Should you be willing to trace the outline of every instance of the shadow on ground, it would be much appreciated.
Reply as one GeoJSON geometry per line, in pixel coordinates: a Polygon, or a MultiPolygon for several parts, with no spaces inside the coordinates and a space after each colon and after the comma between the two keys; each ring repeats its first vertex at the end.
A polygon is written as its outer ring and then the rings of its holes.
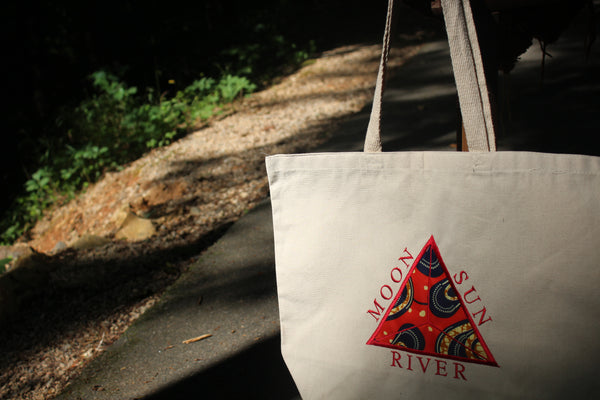
{"type": "Polygon", "coordinates": [[[15,301],[15,311],[7,316],[2,324],[10,328],[0,330],[0,369],[7,367],[13,353],[40,348],[69,335],[70,331],[94,321],[99,322],[145,298],[161,292],[178,278],[189,262],[190,257],[196,256],[220,238],[230,227],[232,223],[225,223],[212,231],[186,240],[159,243],[159,238],[151,247],[149,241],[133,243],[115,242],[99,248],[84,250],[69,249],[53,256],[36,254],[24,265],[2,277],[2,288],[14,291],[16,300],[6,297],[5,301],[15,301]]]}
{"type": "Polygon", "coordinates": [[[246,399],[283,400],[299,398],[297,389],[287,369],[281,356],[280,345],[280,336],[276,335],[240,352],[208,370],[199,372],[190,377],[174,383],[163,389],[144,398],[146,400],[203,398],[222,399],[242,398],[246,399]]]}

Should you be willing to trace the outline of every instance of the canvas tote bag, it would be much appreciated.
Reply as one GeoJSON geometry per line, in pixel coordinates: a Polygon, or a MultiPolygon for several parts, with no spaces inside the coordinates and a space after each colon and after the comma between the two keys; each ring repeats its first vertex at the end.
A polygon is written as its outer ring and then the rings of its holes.
{"type": "MultiPolygon", "coordinates": [[[[489,399],[598,398],[600,387],[600,169],[598,157],[520,152],[495,152],[493,125],[468,1],[448,0],[442,2],[467,138],[471,152],[380,152],[379,118],[384,67],[380,70],[364,152],[284,155],[269,156],[266,160],[271,193],[283,357],[304,399],[489,399]]],[[[384,66],[389,42],[390,3],[382,60],[384,66]]]]}

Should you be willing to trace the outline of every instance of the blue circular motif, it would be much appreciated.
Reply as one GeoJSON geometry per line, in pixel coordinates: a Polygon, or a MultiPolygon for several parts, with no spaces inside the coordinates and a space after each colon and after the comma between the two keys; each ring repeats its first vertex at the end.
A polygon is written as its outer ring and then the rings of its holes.
{"type": "Polygon", "coordinates": [[[409,324],[404,324],[399,328],[398,332],[394,338],[391,342],[391,344],[405,347],[410,349],[419,350],[424,350],[425,346],[425,337],[421,332],[415,325],[409,324]]]}
{"type": "Polygon", "coordinates": [[[433,250],[431,245],[429,246],[422,256],[417,265],[417,270],[427,276],[433,277],[433,278],[441,276],[444,272],[442,267],[437,256],[433,250]]]}
{"type": "Polygon", "coordinates": [[[446,328],[438,337],[436,341],[436,352],[458,357],[483,360],[485,359],[478,353],[477,349],[479,346],[480,342],[468,320],[462,320],[446,328]]]}
{"type": "Polygon", "coordinates": [[[446,278],[435,284],[431,289],[429,293],[429,306],[432,313],[436,316],[442,318],[448,318],[454,315],[460,307],[460,301],[456,293],[449,280],[446,278]]]}

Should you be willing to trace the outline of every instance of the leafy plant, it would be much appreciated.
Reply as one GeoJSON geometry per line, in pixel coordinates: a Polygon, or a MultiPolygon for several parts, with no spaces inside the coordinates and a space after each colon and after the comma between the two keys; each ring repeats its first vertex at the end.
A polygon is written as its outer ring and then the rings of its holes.
{"type": "Polygon", "coordinates": [[[222,78],[217,87],[222,101],[224,103],[229,103],[235,100],[239,96],[245,93],[250,93],[256,89],[256,85],[252,84],[247,78],[229,75],[227,75],[223,78],[222,78]]]}
{"type": "Polygon", "coordinates": [[[36,219],[42,216],[44,209],[54,201],[54,191],[56,188],[52,170],[48,167],[44,167],[37,170],[25,184],[25,189],[27,194],[24,198],[20,199],[23,206],[28,216],[32,219],[36,219]]]}
{"type": "Polygon", "coordinates": [[[98,179],[107,166],[115,166],[115,162],[110,159],[109,148],[105,146],[100,147],[96,145],[88,144],[82,148],[77,149],[71,146],[66,146],[66,152],[69,163],[60,169],[60,177],[64,187],[76,189],[84,186],[98,179]]]}
{"type": "Polygon", "coordinates": [[[255,26],[255,41],[236,45],[221,51],[221,55],[226,61],[223,69],[234,75],[251,77],[255,80],[266,81],[282,72],[282,68],[296,67],[300,65],[316,52],[316,44],[312,39],[306,44],[300,46],[288,40],[281,34],[275,31],[275,27],[268,28],[261,24],[255,26]]]}

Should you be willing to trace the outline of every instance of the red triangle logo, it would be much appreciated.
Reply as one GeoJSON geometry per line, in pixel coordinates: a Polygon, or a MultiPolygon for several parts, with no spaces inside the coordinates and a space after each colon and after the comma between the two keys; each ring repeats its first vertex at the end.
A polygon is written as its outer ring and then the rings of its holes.
{"type": "Polygon", "coordinates": [[[414,353],[430,355],[436,357],[497,366],[494,358],[467,309],[461,296],[457,290],[443,261],[432,235],[411,267],[399,291],[367,344],[385,347],[414,353]]]}

